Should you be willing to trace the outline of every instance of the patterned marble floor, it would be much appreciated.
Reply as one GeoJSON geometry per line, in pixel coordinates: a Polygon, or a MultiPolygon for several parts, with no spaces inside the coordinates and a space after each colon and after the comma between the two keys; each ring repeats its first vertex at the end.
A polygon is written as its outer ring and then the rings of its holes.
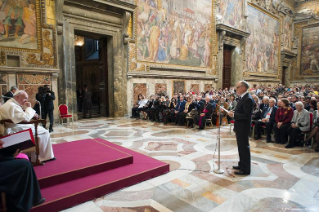
{"type": "Polygon", "coordinates": [[[221,128],[221,168],[225,170],[224,174],[218,175],[212,171],[217,168],[217,155],[216,148],[218,129],[212,128],[201,131],[194,129],[188,129],[181,127],[125,118],[111,119],[99,118],[97,119],[83,120],[67,126],[56,126],[51,136],[54,144],[74,141],[82,139],[99,137],[152,157],[170,164],[170,173],[111,194],[66,210],[63,212],[167,212],[171,211],[180,212],[216,212],[267,211],[271,212],[282,211],[319,211],[319,154],[304,148],[285,149],[282,145],[268,144],[263,140],[257,141],[251,140],[252,166],[252,174],[246,177],[235,176],[231,167],[238,162],[238,154],[234,133],[230,133],[229,126],[221,128]]]}

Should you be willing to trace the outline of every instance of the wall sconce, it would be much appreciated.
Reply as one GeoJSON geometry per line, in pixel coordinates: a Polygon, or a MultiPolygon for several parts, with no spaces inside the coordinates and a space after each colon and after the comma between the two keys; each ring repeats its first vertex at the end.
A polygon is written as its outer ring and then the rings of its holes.
{"type": "Polygon", "coordinates": [[[74,44],[76,46],[83,46],[85,42],[84,39],[84,37],[79,36],[75,35],[74,44]]]}

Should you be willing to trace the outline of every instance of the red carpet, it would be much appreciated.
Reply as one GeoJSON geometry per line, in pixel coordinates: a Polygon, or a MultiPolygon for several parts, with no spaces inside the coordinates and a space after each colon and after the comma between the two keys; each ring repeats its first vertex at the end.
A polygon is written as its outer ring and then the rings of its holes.
{"type": "Polygon", "coordinates": [[[102,143],[92,140],[83,140],[81,141],[66,143],[54,146],[54,152],[57,159],[53,162],[49,162],[42,166],[38,166],[34,168],[36,172],[41,189],[72,180],[84,177],[126,165],[133,164],[133,156],[102,143]]]}
{"type": "MultiPolygon", "coordinates": [[[[48,187],[41,189],[43,197],[46,197],[46,202],[42,205],[36,207],[31,210],[33,212],[53,212],[65,209],[82,203],[115,191],[161,175],[167,173],[169,170],[169,165],[144,155],[135,152],[111,143],[101,139],[94,140],[88,140],[78,141],[70,143],[66,143],[53,146],[58,159],[49,163],[52,168],[51,175],[43,170],[45,167],[36,167],[36,172],[39,177],[55,175],[62,179],[65,171],[70,176],[76,176],[68,173],[75,171],[86,176],[78,179],[77,175],[73,180],[69,179],[53,186],[48,187]],[[90,171],[86,168],[82,168],[87,166],[94,167],[94,163],[98,164],[101,163],[102,157],[98,156],[94,150],[93,152],[94,147],[88,151],[88,146],[89,142],[93,145],[107,145],[102,155],[108,155],[109,151],[114,153],[116,150],[121,152],[122,156],[126,154],[133,156],[133,163],[109,170],[103,170],[98,173],[86,173],[90,171]],[[84,154],[72,163],[67,163],[70,165],[65,165],[63,169],[58,168],[58,162],[60,160],[59,164],[63,164],[62,158],[59,159],[57,152],[60,151],[69,156],[64,156],[67,161],[71,161],[73,153],[77,153],[81,150],[68,151],[66,147],[73,143],[72,148],[81,148],[85,147],[84,154]]],[[[114,160],[115,157],[109,156],[105,160],[114,160]]],[[[48,162],[45,166],[49,165],[48,162]]]]}

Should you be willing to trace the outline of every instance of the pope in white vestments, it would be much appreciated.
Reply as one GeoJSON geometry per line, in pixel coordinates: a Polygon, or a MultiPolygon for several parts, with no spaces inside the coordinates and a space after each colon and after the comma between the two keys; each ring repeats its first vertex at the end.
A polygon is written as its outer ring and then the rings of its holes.
{"type": "MultiPolygon", "coordinates": [[[[13,98],[9,100],[4,104],[0,108],[0,115],[3,120],[10,119],[14,123],[5,123],[5,130],[4,134],[9,134],[21,131],[32,128],[33,135],[35,132],[34,125],[24,124],[17,124],[23,121],[30,121],[34,117],[38,116],[33,108],[32,110],[31,104],[28,100],[28,95],[25,91],[19,90],[21,91],[16,92],[13,98]],[[22,107],[26,108],[24,111],[22,107]]],[[[38,126],[39,150],[40,150],[39,155],[39,160],[44,161],[55,159],[52,147],[50,135],[48,131],[44,128],[42,126],[38,126]]],[[[31,157],[31,161],[34,162],[36,161],[35,153],[32,153],[31,157]]]]}

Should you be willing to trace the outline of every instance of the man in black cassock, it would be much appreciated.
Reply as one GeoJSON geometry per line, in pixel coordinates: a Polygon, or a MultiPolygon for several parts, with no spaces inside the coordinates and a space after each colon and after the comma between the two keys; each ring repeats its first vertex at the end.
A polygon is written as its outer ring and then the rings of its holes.
{"type": "Polygon", "coordinates": [[[38,183],[37,178],[31,163],[24,159],[15,159],[14,156],[18,154],[19,150],[16,150],[9,147],[4,149],[2,149],[3,142],[0,139],[0,193],[3,192],[6,194],[6,201],[8,212],[25,212],[29,211],[33,207],[42,204],[45,200],[41,195],[40,188],[38,183]]]}

